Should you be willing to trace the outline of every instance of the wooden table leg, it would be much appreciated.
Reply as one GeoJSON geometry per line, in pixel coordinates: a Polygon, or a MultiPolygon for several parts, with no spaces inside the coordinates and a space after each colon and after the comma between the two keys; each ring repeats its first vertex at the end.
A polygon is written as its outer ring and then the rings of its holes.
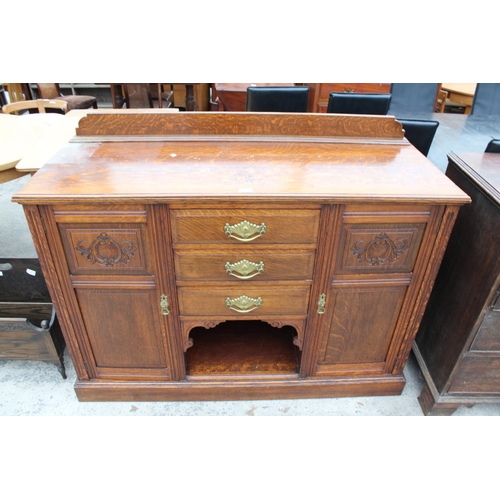
{"type": "Polygon", "coordinates": [[[195,109],[194,89],[194,85],[192,84],[187,84],[185,85],[186,89],[186,100],[185,98],[186,106],[186,110],[189,111],[194,111],[195,109]]]}

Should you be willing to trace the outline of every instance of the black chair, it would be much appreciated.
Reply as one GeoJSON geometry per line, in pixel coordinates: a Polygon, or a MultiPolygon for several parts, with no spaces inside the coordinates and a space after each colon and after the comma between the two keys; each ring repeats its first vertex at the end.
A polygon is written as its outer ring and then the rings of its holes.
{"type": "Polygon", "coordinates": [[[500,139],[492,139],[488,144],[485,150],[485,153],[500,153],[500,139]]]}
{"type": "Polygon", "coordinates": [[[471,108],[471,115],[500,115],[500,83],[478,83],[475,92],[471,108]]]}
{"type": "Polygon", "coordinates": [[[439,124],[439,122],[430,120],[415,120],[397,119],[402,125],[405,132],[405,136],[410,143],[424,155],[427,156],[439,124]]]}
{"type": "Polygon", "coordinates": [[[246,103],[246,111],[259,112],[307,112],[309,87],[305,86],[296,86],[284,87],[270,86],[264,87],[252,86],[247,88],[246,103]]]}
{"type": "Polygon", "coordinates": [[[388,114],[397,116],[398,114],[406,112],[434,112],[437,94],[439,87],[439,83],[392,83],[390,91],[391,95],[391,100],[388,114]]]}
{"type": "Polygon", "coordinates": [[[354,114],[377,115],[387,115],[391,99],[391,94],[361,93],[349,93],[351,92],[342,93],[332,92],[329,97],[327,113],[354,114]]]}

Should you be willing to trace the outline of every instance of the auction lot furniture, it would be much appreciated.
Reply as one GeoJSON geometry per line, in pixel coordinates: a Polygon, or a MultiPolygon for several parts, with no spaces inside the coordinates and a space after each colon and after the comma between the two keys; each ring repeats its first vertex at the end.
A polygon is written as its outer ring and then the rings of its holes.
{"type": "Polygon", "coordinates": [[[30,259],[16,258],[9,259],[1,258],[0,263],[0,360],[34,360],[50,362],[56,365],[63,378],[66,378],[63,356],[65,344],[45,282],[37,259],[30,259]]]}
{"type": "Polygon", "coordinates": [[[406,384],[403,372],[458,210],[470,199],[404,138],[401,125],[393,117],[329,115],[195,112],[166,114],[89,115],[80,121],[76,136],[13,197],[22,203],[77,373],[76,392],[80,401],[185,400],[300,398],[400,394],[406,384]]]}
{"type": "Polygon", "coordinates": [[[450,415],[461,405],[472,406],[477,403],[500,403],[500,241],[499,237],[500,217],[500,156],[496,153],[466,153],[458,155],[452,153],[449,157],[449,163],[446,175],[471,197],[472,203],[461,209],[453,232],[414,346],[414,350],[426,382],[419,399],[425,415],[450,415]]]}

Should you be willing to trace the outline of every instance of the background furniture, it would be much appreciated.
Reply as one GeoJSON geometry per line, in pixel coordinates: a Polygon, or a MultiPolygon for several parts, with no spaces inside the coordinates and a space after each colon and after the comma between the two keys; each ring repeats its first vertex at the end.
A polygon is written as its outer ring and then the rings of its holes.
{"type": "Polygon", "coordinates": [[[476,87],[470,113],[474,115],[500,115],[500,83],[478,83],[476,87]]]}
{"type": "Polygon", "coordinates": [[[214,83],[212,86],[212,96],[210,105],[211,111],[246,111],[247,88],[250,86],[255,86],[259,87],[266,86],[275,86],[279,87],[290,86],[294,86],[294,83],[214,83]]]}
{"type": "Polygon", "coordinates": [[[308,112],[313,112],[326,113],[328,104],[329,96],[331,92],[342,92],[351,93],[355,92],[362,93],[389,93],[391,84],[389,83],[304,83],[310,88],[309,95],[309,99],[308,112]]]}
{"type": "Polygon", "coordinates": [[[397,117],[404,116],[409,112],[434,112],[439,87],[439,83],[392,83],[390,88],[391,100],[388,113],[397,117]]]}
{"type": "Polygon", "coordinates": [[[492,139],[488,144],[485,150],[486,153],[500,153],[500,140],[498,139],[492,139]]]}
{"type": "Polygon", "coordinates": [[[22,203],[40,256],[78,377],[75,388],[80,400],[245,399],[400,394],[405,384],[403,370],[457,212],[469,199],[403,137],[402,126],[392,117],[252,113],[92,114],[80,120],[76,139],[64,147],[13,198],[22,203]],[[365,175],[374,166],[378,175],[365,175]]]}
{"type": "Polygon", "coordinates": [[[127,108],[153,108],[153,102],[150,84],[146,83],[125,83],[127,84],[122,84],[124,92],[126,105],[127,108]]]}
{"type": "MultiPolygon", "coordinates": [[[[63,119],[59,120],[46,130],[43,136],[31,145],[29,149],[25,151],[21,158],[15,166],[15,170],[21,175],[38,171],[41,167],[69,141],[76,135],[75,131],[81,118],[93,113],[119,115],[132,113],[137,114],[143,113],[156,114],[175,113],[180,111],[176,108],[150,109],[101,109],[97,110],[89,109],[75,110],[69,111],[65,116],[57,115],[63,119]]],[[[1,129],[1,119],[0,121],[0,131],[1,129]]]]}
{"type": "Polygon", "coordinates": [[[386,115],[388,111],[391,99],[391,94],[357,93],[341,93],[331,92],[328,103],[327,113],[350,114],[381,115],[386,115]]]}
{"type": "Polygon", "coordinates": [[[76,95],[72,95],[64,96],[61,92],[58,83],[38,83],[36,84],[40,97],[43,99],[50,99],[65,100],[68,104],[68,110],[76,109],[97,108],[97,100],[94,96],[76,95]]]}
{"type": "Polygon", "coordinates": [[[33,119],[31,115],[25,116],[19,116],[2,113],[0,113],[0,171],[11,169],[16,166],[21,159],[37,142],[46,132],[50,126],[49,124],[39,120],[33,119]]]}
{"type": "Polygon", "coordinates": [[[403,126],[405,132],[405,136],[409,141],[413,145],[423,154],[427,156],[438,127],[440,122],[428,120],[415,120],[397,119],[403,126]]]}
{"type": "Polygon", "coordinates": [[[419,399],[425,415],[448,415],[453,413],[458,406],[500,401],[500,240],[497,235],[500,224],[500,158],[498,154],[464,153],[459,156],[453,153],[449,157],[449,166],[445,174],[471,197],[472,203],[461,209],[454,229],[414,345],[414,350],[426,382],[419,399]]]}
{"type": "MultiPolygon", "coordinates": [[[[470,114],[476,88],[476,83],[442,83],[441,88],[442,90],[447,92],[446,106],[451,106],[455,108],[460,106],[464,106],[464,114],[470,114]]],[[[456,108],[454,112],[457,112],[456,108]]]]}
{"type": "Polygon", "coordinates": [[[65,342],[59,327],[55,313],[40,267],[38,259],[1,259],[0,260],[0,271],[2,275],[0,279],[0,360],[36,360],[54,363],[57,367],[63,378],[66,378],[63,356],[65,342]]]}
{"type": "Polygon", "coordinates": [[[246,111],[261,112],[306,112],[308,104],[308,94],[309,88],[304,86],[290,86],[286,87],[266,86],[263,87],[251,86],[247,88],[246,107],[246,111]]]}
{"type": "Polygon", "coordinates": [[[414,120],[428,120],[437,121],[439,125],[427,156],[431,162],[439,168],[442,172],[446,171],[448,164],[447,156],[452,150],[458,153],[465,152],[474,152],[483,153],[488,143],[494,138],[500,137],[500,120],[495,116],[470,115],[451,113],[415,113],[410,114],[406,118],[414,120]]]}
{"type": "Polygon", "coordinates": [[[67,101],[58,100],[40,99],[35,100],[26,100],[4,105],[2,108],[2,112],[8,114],[18,114],[19,111],[32,110],[36,110],[40,113],[46,113],[46,109],[56,109],[66,113],[68,106],[67,101]]]}

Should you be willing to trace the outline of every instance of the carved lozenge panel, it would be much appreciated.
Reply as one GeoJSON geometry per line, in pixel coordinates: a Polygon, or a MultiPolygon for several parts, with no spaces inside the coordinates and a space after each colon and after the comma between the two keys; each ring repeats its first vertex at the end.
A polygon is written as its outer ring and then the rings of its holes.
{"type": "Polygon", "coordinates": [[[141,226],[113,227],[108,226],[99,228],[73,227],[61,225],[60,229],[70,268],[71,274],[98,274],[102,273],[111,274],[117,273],[136,274],[147,274],[147,263],[145,257],[144,240],[145,240],[141,226]]]}
{"type": "Polygon", "coordinates": [[[345,225],[342,232],[342,249],[337,260],[336,273],[350,273],[411,272],[418,252],[425,224],[404,225],[394,224],[382,224],[377,226],[355,225],[345,225]]]}

